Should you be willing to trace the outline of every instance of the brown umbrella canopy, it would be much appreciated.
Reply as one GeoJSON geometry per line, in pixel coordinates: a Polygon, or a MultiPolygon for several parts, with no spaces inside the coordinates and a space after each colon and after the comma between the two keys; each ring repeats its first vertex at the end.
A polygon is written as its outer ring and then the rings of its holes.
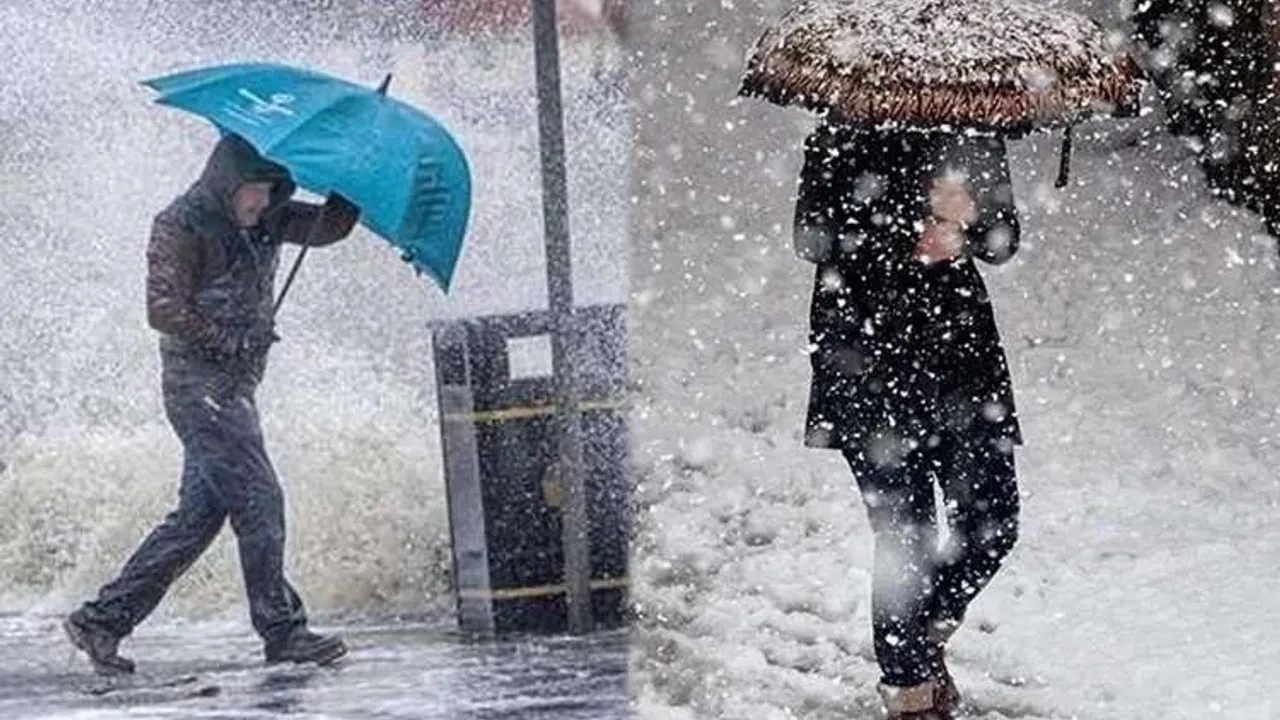
{"type": "Polygon", "coordinates": [[[1139,69],[1130,56],[1113,48],[1103,27],[1082,15],[1029,0],[801,0],[786,11],[778,25],[764,32],[751,52],[740,93],[832,113],[854,123],[898,123],[932,125],[954,125],[1014,129],[1071,123],[1097,112],[1131,111],[1137,104],[1139,69]]]}

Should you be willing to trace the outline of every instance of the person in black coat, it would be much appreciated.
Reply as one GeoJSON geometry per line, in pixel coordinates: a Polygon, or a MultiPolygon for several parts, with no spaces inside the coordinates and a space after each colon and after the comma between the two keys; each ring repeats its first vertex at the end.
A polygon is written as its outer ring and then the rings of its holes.
{"type": "Polygon", "coordinates": [[[1016,252],[1020,231],[1002,138],[937,131],[868,131],[827,121],[807,140],[795,219],[796,253],[817,265],[810,321],[813,378],[805,445],[842,451],[858,481],[876,538],[873,613],[876,652],[890,718],[948,718],[960,699],[943,660],[943,648],[976,594],[990,581],[1016,540],[1019,504],[1013,452],[1021,440],[1008,369],[989,298],[974,259],[1001,264],[1016,252]],[[934,481],[942,487],[952,540],[950,548],[937,549],[934,481]]]}

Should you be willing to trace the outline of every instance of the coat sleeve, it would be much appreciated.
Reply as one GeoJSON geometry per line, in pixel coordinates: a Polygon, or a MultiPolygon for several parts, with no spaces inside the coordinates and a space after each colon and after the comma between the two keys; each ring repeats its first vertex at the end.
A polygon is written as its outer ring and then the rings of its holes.
{"type": "Polygon", "coordinates": [[[794,217],[793,242],[799,258],[821,265],[828,263],[852,267],[876,263],[894,263],[908,260],[913,244],[903,242],[902,223],[884,223],[881,218],[901,218],[907,214],[893,190],[894,179],[888,175],[878,154],[884,147],[849,127],[822,125],[807,140],[794,217]]]}
{"type": "Polygon", "coordinates": [[[1020,225],[1003,140],[996,137],[984,140],[975,140],[966,148],[963,160],[978,210],[978,219],[966,230],[966,251],[972,256],[991,264],[1001,264],[1012,258],[1018,248],[1020,237],[1020,225]]]}
{"type": "Polygon", "coordinates": [[[270,233],[284,243],[322,247],[334,244],[349,236],[359,218],[359,210],[355,205],[334,194],[324,205],[319,205],[297,201],[289,201],[277,210],[268,221],[270,233]],[[319,224],[312,229],[317,220],[319,224]]]}
{"type": "Polygon", "coordinates": [[[148,323],[155,330],[195,346],[211,347],[219,338],[219,327],[198,311],[193,302],[200,255],[197,237],[173,221],[162,216],[155,220],[147,251],[148,267],[146,290],[148,323]]]}
{"type": "Polygon", "coordinates": [[[818,264],[828,262],[834,259],[837,246],[837,237],[841,220],[837,211],[839,204],[834,190],[832,161],[836,152],[826,131],[821,128],[807,138],[805,145],[804,163],[801,171],[793,224],[793,244],[796,255],[801,259],[818,264]]]}

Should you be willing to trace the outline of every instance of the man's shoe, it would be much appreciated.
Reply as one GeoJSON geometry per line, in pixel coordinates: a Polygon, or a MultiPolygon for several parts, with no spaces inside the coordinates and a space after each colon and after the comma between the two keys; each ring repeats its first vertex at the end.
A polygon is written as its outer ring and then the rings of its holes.
{"type": "Polygon", "coordinates": [[[347,653],[347,647],[341,639],[335,636],[323,636],[300,627],[278,643],[268,644],[265,650],[266,663],[271,664],[284,662],[301,663],[314,663],[320,665],[331,663],[347,653]]]}
{"type": "Polygon", "coordinates": [[[111,676],[135,673],[135,665],[133,661],[117,654],[120,638],[113,633],[90,620],[81,609],[71,613],[63,623],[63,627],[73,645],[88,656],[96,672],[101,675],[111,676]]]}

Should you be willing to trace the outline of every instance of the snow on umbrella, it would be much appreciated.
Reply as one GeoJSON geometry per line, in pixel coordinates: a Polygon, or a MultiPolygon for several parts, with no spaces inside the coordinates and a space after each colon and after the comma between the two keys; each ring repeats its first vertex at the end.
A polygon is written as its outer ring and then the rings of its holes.
{"type": "Polygon", "coordinates": [[[950,125],[1016,132],[1044,126],[1068,125],[1098,113],[1130,114],[1137,106],[1140,70],[1129,54],[1114,49],[1101,25],[1077,13],[1025,0],[801,0],[784,13],[778,25],[763,32],[750,54],[740,93],[820,111],[854,124],[950,125]]]}

